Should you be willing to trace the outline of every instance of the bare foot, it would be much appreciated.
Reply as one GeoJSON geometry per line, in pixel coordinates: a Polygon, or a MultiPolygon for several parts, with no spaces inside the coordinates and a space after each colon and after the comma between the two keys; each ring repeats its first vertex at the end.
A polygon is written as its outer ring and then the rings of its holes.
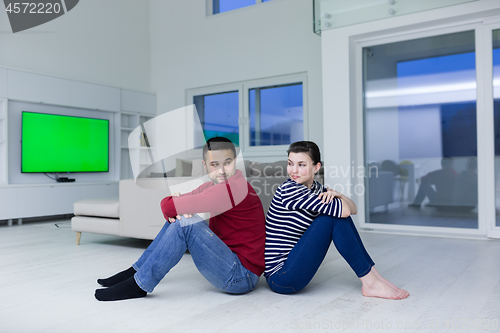
{"type": "Polygon", "coordinates": [[[367,297],[377,297],[389,299],[403,299],[408,297],[408,293],[402,289],[396,288],[396,289],[386,284],[375,275],[373,271],[369,271],[371,272],[359,279],[362,281],[362,294],[367,297]]]}
{"type": "Polygon", "coordinates": [[[396,290],[401,294],[399,295],[405,296],[402,298],[405,298],[409,296],[409,292],[408,292],[405,290],[397,287],[389,281],[382,277],[379,272],[378,272],[374,266],[372,266],[371,272],[373,272],[376,277],[381,281],[390,287],[396,290]]]}

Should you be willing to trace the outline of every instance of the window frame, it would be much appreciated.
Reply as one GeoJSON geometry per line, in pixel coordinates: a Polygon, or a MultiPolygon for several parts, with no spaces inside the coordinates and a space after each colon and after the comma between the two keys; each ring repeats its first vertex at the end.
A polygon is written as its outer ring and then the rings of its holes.
{"type": "MultiPolygon", "coordinates": [[[[189,89],[186,90],[186,105],[194,105],[194,97],[201,95],[208,95],[219,94],[229,92],[238,92],[238,105],[239,111],[238,116],[239,132],[240,148],[241,146],[242,135],[241,132],[241,122],[242,114],[241,112],[243,100],[242,99],[242,85],[237,83],[229,83],[231,84],[226,84],[209,86],[197,88],[189,89]]],[[[191,150],[189,156],[194,158],[198,158],[201,154],[201,149],[199,149],[199,152],[195,150],[191,150]]],[[[194,136],[187,136],[186,141],[194,146],[194,136]]],[[[186,133],[190,133],[195,129],[187,129],[186,133]]],[[[188,120],[187,123],[191,123],[188,120]]]]}
{"type": "Polygon", "coordinates": [[[252,146],[250,146],[250,120],[249,93],[250,89],[259,88],[266,88],[276,86],[280,86],[301,83],[302,85],[303,111],[303,140],[308,140],[309,136],[308,131],[308,111],[307,104],[308,106],[307,95],[307,76],[304,72],[303,74],[292,74],[284,76],[249,81],[243,84],[244,96],[243,102],[244,120],[243,134],[244,136],[244,151],[248,153],[255,153],[255,154],[267,152],[285,152],[289,145],[252,146]]]}
{"type": "MultiPolygon", "coordinates": [[[[496,17],[491,19],[485,20],[483,22],[482,30],[479,34],[484,52],[482,56],[483,82],[492,82],[491,88],[487,85],[482,87],[484,102],[483,107],[484,111],[485,123],[489,120],[495,121],[494,108],[494,88],[493,81],[494,77],[493,72],[493,30],[500,30],[500,17],[496,17]]],[[[500,226],[497,226],[496,205],[496,186],[495,184],[498,179],[495,173],[495,142],[494,144],[495,129],[489,131],[485,131],[486,138],[485,141],[489,142],[493,141],[493,146],[486,158],[488,159],[486,164],[483,168],[484,176],[478,182],[483,181],[489,185],[485,189],[490,195],[486,197],[485,204],[486,206],[483,215],[486,220],[486,237],[500,239],[500,226]],[[494,182],[488,181],[487,175],[494,174],[494,182]],[[493,192],[495,196],[490,196],[493,192]]]]}
{"type": "MultiPolygon", "coordinates": [[[[186,105],[194,105],[194,96],[217,94],[238,91],[239,107],[238,113],[239,117],[238,121],[239,127],[239,145],[242,152],[245,152],[246,156],[271,156],[285,152],[289,145],[250,146],[250,118],[249,95],[250,89],[259,88],[263,88],[302,83],[303,117],[303,140],[309,140],[309,134],[308,127],[309,122],[308,101],[308,79],[306,73],[299,73],[245,81],[241,81],[233,83],[186,89],[186,105]]],[[[189,137],[187,141],[193,141],[193,138],[189,137]]]]}
{"type": "Polygon", "coordinates": [[[220,0],[206,0],[206,15],[208,16],[212,16],[227,13],[232,12],[238,10],[244,9],[256,5],[263,3],[263,1],[261,0],[255,0],[255,4],[248,6],[243,7],[228,11],[221,13],[214,13],[214,8],[215,10],[216,6],[215,2],[220,0]]]}
{"type": "MultiPolygon", "coordinates": [[[[353,125],[356,135],[354,146],[356,150],[355,163],[366,167],[365,146],[365,125],[366,121],[364,112],[365,108],[363,78],[364,73],[363,62],[363,48],[367,47],[442,35],[459,32],[474,31],[475,37],[476,81],[477,85],[476,92],[477,141],[478,183],[479,204],[478,209],[478,228],[474,229],[451,227],[421,226],[394,224],[366,223],[366,216],[369,212],[367,206],[366,194],[358,197],[359,227],[375,230],[388,231],[396,231],[400,230],[412,232],[444,233],[443,234],[476,236],[486,234],[486,222],[483,216],[487,216],[489,210],[494,213],[494,182],[485,178],[488,174],[486,167],[493,171],[493,140],[488,141],[486,136],[494,137],[484,129],[487,125],[489,117],[491,123],[493,112],[486,116],[484,92],[487,88],[481,76],[485,74],[483,61],[485,49],[483,37],[483,20],[469,22],[458,22],[452,25],[436,26],[429,29],[416,29],[399,33],[385,35],[381,34],[375,37],[360,38],[354,41],[355,67],[355,100],[356,120],[353,125]],[[489,197],[482,193],[491,193],[489,197]]],[[[365,179],[358,179],[353,185],[361,184],[365,185],[365,179]]]]}

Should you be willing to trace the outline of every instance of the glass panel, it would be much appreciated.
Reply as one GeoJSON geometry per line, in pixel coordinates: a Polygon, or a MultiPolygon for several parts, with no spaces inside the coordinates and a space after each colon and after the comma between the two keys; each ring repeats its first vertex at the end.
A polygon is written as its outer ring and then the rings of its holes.
{"type": "Polygon", "coordinates": [[[221,13],[249,6],[254,5],[256,4],[256,0],[214,0],[213,5],[213,14],[221,13]]]}
{"type": "Polygon", "coordinates": [[[402,0],[388,0],[384,1],[364,0],[349,1],[343,0],[313,0],[314,6],[319,8],[319,16],[316,12],[313,19],[317,22],[315,25],[321,26],[321,30],[325,30],[366,22],[383,19],[395,16],[403,15],[445,7],[478,0],[450,0],[428,1],[402,0]]]}
{"type": "Polygon", "coordinates": [[[257,88],[249,89],[250,128],[250,146],[283,145],[288,145],[293,142],[303,140],[303,110],[302,83],[292,85],[257,88]]]}
{"type": "Polygon", "coordinates": [[[364,48],[365,131],[366,199],[367,223],[377,223],[466,228],[478,228],[478,216],[476,104],[476,79],[474,30],[364,48]]]}
{"type": "Polygon", "coordinates": [[[500,226],[500,183],[499,185],[500,177],[500,29],[493,31],[493,87],[494,109],[494,119],[495,141],[495,157],[496,193],[496,226],[500,226]]]}
{"type": "Polygon", "coordinates": [[[206,140],[218,136],[225,137],[231,140],[234,144],[239,145],[239,126],[238,122],[239,118],[239,104],[238,91],[215,94],[194,96],[194,103],[196,106],[204,134],[206,140]]]}

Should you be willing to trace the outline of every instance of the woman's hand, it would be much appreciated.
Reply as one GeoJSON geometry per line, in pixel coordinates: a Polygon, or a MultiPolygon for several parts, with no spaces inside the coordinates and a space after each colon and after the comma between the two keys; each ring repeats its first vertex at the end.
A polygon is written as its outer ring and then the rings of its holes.
{"type": "Polygon", "coordinates": [[[332,190],[328,187],[327,186],[327,191],[322,193],[318,195],[318,198],[322,200],[322,203],[328,203],[332,201],[333,199],[337,197],[339,198],[343,195],[341,193],[334,190],[332,190]]]}

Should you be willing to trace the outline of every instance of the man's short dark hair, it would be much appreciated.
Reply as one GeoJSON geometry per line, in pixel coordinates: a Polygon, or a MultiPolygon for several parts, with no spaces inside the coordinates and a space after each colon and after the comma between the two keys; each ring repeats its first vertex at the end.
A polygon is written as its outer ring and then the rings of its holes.
{"type": "Polygon", "coordinates": [[[297,141],[299,142],[295,142],[290,145],[288,150],[287,151],[288,157],[290,153],[306,153],[312,160],[314,165],[315,165],[321,161],[319,148],[314,142],[308,141],[297,141]]]}
{"type": "Polygon", "coordinates": [[[223,137],[213,137],[207,141],[203,148],[203,158],[205,161],[205,156],[208,151],[223,150],[230,150],[232,151],[235,158],[236,158],[237,154],[236,155],[236,150],[233,143],[228,139],[223,137]]]}

